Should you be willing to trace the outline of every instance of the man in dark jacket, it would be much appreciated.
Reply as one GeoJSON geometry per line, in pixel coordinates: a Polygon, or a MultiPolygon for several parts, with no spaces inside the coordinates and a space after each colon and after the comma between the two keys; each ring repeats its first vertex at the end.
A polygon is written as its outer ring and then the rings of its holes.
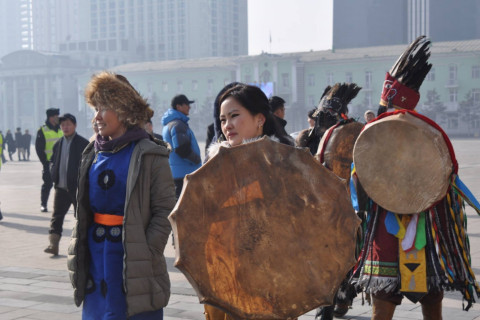
{"type": "Polygon", "coordinates": [[[47,118],[44,125],[41,126],[37,133],[35,144],[36,153],[43,166],[42,175],[43,183],[41,189],[41,212],[48,212],[47,205],[50,192],[53,185],[50,173],[49,162],[51,158],[53,150],[53,146],[57,140],[61,138],[63,134],[59,127],[58,121],[59,109],[55,108],[50,108],[46,110],[47,118]]]}
{"type": "Polygon", "coordinates": [[[76,198],[78,173],[82,152],[88,144],[87,140],[76,133],[76,118],[71,114],[67,113],[59,117],[60,127],[64,135],[61,139],[57,141],[53,147],[53,154],[51,158],[51,174],[52,180],[55,186],[54,207],[49,232],[49,237],[50,245],[43,251],[54,255],[58,255],[59,243],[63,229],[62,229],[65,216],[72,203],[74,207],[76,211],[76,198]]]}
{"type": "Polygon", "coordinates": [[[183,187],[183,180],[184,176],[198,169],[201,165],[200,150],[196,139],[193,132],[188,125],[190,104],[195,102],[189,100],[185,95],[181,94],[176,96],[172,99],[171,108],[166,111],[162,118],[164,140],[171,145],[173,151],[170,155],[169,162],[172,172],[174,180],[176,192],[176,197],[178,198],[183,187]]]}
{"type": "Polygon", "coordinates": [[[32,137],[30,133],[29,135],[29,131],[27,128],[24,133],[22,138],[23,140],[23,144],[25,155],[25,159],[23,160],[30,160],[30,155],[31,139],[32,137]]]}
{"type": "Polygon", "coordinates": [[[281,132],[281,135],[286,137],[289,138],[290,145],[294,145],[294,139],[290,137],[290,135],[286,132],[285,127],[287,125],[287,121],[283,118],[285,118],[285,100],[282,98],[278,96],[272,96],[269,100],[269,102],[270,108],[274,116],[274,118],[277,123],[278,130],[282,131],[281,132]]]}
{"type": "Polygon", "coordinates": [[[8,148],[8,154],[11,162],[12,160],[13,162],[13,158],[12,156],[16,151],[16,144],[12,134],[10,130],[7,130],[7,132],[5,138],[5,142],[8,148]]]}
{"type": "Polygon", "coordinates": [[[23,145],[23,137],[20,126],[16,128],[15,136],[15,140],[17,149],[18,161],[26,160],[25,159],[25,157],[23,145]]]}

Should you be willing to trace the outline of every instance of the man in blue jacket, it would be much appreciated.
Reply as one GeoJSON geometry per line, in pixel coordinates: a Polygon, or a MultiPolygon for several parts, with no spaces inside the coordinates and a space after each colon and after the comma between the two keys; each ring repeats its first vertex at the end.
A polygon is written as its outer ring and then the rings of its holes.
{"type": "Polygon", "coordinates": [[[170,154],[169,161],[173,176],[176,190],[176,197],[179,198],[183,185],[183,180],[184,176],[198,169],[201,165],[200,150],[193,131],[188,127],[190,104],[195,102],[189,100],[185,95],[181,94],[173,98],[171,104],[171,108],[166,111],[162,118],[163,130],[162,134],[164,138],[171,146],[173,152],[170,154]]]}

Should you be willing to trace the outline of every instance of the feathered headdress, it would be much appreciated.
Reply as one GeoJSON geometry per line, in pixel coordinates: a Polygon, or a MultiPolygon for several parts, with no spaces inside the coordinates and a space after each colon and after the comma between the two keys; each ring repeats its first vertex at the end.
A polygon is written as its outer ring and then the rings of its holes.
{"type": "Polygon", "coordinates": [[[325,92],[317,108],[318,112],[329,109],[335,113],[340,116],[348,114],[348,105],[352,99],[356,97],[361,88],[354,83],[337,83],[332,87],[327,87],[325,92]]]}
{"type": "Polygon", "coordinates": [[[432,66],[428,61],[430,54],[430,46],[431,42],[424,36],[420,36],[415,40],[399,58],[392,67],[389,72],[387,72],[380,101],[380,105],[388,108],[392,107],[398,109],[404,109],[413,110],[416,106],[420,98],[419,89],[425,78],[432,66]]]}

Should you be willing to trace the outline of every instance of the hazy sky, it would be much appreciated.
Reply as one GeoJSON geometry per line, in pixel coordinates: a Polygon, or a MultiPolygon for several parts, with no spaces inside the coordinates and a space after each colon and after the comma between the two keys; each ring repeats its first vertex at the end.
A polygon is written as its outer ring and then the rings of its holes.
{"type": "Polygon", "coordinates": [[[263,51],[273,53],[299,52],[313,50],[321,50],[330,49],[332,45],[332,28],[333,0],[248,0],[248,18],[249,54],[254,55],[259,54],[263,51]],[[270,45],[270,33],[272,41],[270,45]]]}

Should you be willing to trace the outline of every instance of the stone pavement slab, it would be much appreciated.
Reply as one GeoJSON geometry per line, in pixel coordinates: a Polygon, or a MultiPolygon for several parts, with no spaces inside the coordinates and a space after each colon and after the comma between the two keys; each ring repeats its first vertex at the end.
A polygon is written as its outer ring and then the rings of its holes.
{"type": "MultiPolygon", "coordinates": [[[[74,306],[66,264],[66,253],[74,221],[72,210],[67,214],[64,225],[64,232],[60,247],[61,256],[53,258],[42,251],[48,244],[48,231],[51,212],[40,213],[41,164],[34,158],[28,162],[10,161],[2,166],[0,173],[0,205],[4,218],[0,223],[0,320],[19,319],[54,319],[77,320],[81,319],[81,309],[74,306]]],[[[164,311],[166,320],[189,319],[204,319],[203,306],[199,303],[194,291],[182,273],[173,267],[175,255],[173,247],[170,243],[166,249],[167,264],[172,286],[172,293],[169,304],[164,311]]],[[[453,144],[460,164],[460,177],[480,200],[480,140],[454,140],[453,144]]],[[[447,292],[443,304],[443,319],[480,319],[480,304],[475,304],[469,312],[462,311],[462,302],[460,294],[447,292]]],[[[478,278],[480,274],[480,219],[471,209],[467,209],[473,268],[478,278]]],[[[402,305],[397,308],[393,319],[422,319],[421,307],[405,300],[402,305]]],[[[353,307],[343,319],[365,320],[371,318],[371,307],[363,304],[360,296],[355,299],[353,307]]],[[[314,310],[298,318],[301,320],[314,319],[314,310]]],[[[53,192],[50,198],[49,209],[53,209],[53,192]]]]}

